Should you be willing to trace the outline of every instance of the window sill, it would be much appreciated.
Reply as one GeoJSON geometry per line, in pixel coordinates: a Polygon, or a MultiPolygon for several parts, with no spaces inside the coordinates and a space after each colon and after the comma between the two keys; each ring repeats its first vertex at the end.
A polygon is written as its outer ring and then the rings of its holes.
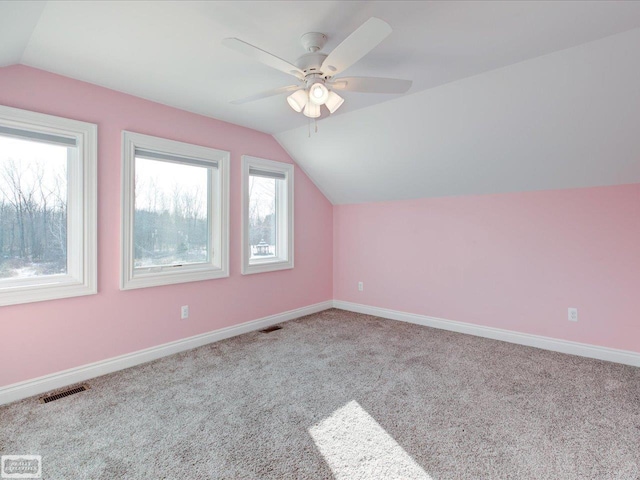
{"type": "Polygon", "coordinates": [[[49,283],[44,283],[45,279],[38,279],[38,283],[6,286],[0,287],[0,306],[4,306],[27,303],[60,299],[81,296],[97,294],[96,282],[92,281],[85,283],[79,281],[68,276],[57,276],[49,283]]]}
{"type": "Polygon", "coordinates": [[[216,279],[229,277],[228,269],[224,269],[217,267],[206,267],[197,269],[191,268],[178,271],[174,269],[167,269],[163,271],[155,271],[148,273],[138,273],[129,278],[124,280],[120,290],[127,290],[176,284],[183,283],[216,279]]]}
{"type": "Polygon", "coordinates": [[[258,262],[243,266],[242,273],[244,275],[260,273],[264,273],[273,271],[277,271],[289,269],[293,269],[294,267],[293,261],[287,261],[277,260],[275,261],[270,261],[258,262]]]}

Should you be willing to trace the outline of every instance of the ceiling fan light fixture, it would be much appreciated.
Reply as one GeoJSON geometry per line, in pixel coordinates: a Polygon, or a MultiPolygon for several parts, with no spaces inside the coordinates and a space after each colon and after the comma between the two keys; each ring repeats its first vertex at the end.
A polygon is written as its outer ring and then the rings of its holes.
{"type": "Polygon", "coordinates": [[[293,110],[299,113],[304,109],[308,102],[309,97],[305,90],[298,90],[293,93],[287,97],[287,101],[293,110]]]}
{"type": "Polygon", "coordinates": [[[316,103],[309,102],[305,107],[303,113],[306,116],[310,118],[316,118],[320,117],[321,113],[320,105],[314,104],[316,103]]]}
{"type": "Polygon", "coordinates": [[[313,103],[318,106],[323,104],[328,100],[329,92],[325,85],[319,82],[315,82],[310,88],[309,93],[309,100],[313,103]]]}
{"type": "Polygon", "coordinates": [[[330,90],[327,100],[325,104],[329,111],[333,114],[344,102],[344,98],[343,98],[334,92],[330,90]]]}
{"type": "Polygon", "coordinates": [[[337,111],[344,102],[343,98],[332,90],[354,92],[396,94],[406,93],[413,83],[409,80],[377,77],[340,77],[339,75],[370,52],[392,32],[391,26],[379,18],[371,17],[338,45],[332,52],[325,54],[322,50],[327,40],[327,35],[317,32],[308,32],[301,37],[302,46],[307,52],[296,60],[295,64],[282,59],[260,48],[236,38],[224,38],[222,44],[270,67],[295,77],[299,83],[273,89],[242,99],[230,103],[240,104],[290,92],[287,101],[293,110],[310,118],[317,118],[321,116],[321,106],[325,105],[330,113],[337,111]]]}

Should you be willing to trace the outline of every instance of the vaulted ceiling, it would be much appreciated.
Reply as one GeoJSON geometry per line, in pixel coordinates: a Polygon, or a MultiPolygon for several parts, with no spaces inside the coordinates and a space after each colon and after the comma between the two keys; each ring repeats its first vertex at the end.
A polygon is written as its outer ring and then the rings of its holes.
{"type": "Polygon", "coordinates": [[[220,2],[0,1],[0,66],[21,63],[273,134],[334,204],[438,196],[614,184],[640,181],[640,145],[635,131],[640,123],[640,55],[640,2],[597,1],[543,2],[400,2],[286,1],[220,2]],[[290,77],[221,46],[224,37],[238,37],[292,62],[304,52],[298,40],[305,32],[318,31],[328,35],[327,53],[372,15],[390,23],[394,33],[345,73],[351,76],[380,76],[412,79],[414,87],[405,95],[344,93],[345,105],[332,116],[318,121],[318,133],[310,133],[307,118],[287,107],[284,94],[243,105],[229,104],[231,100],[292,83],[290,77]]]}

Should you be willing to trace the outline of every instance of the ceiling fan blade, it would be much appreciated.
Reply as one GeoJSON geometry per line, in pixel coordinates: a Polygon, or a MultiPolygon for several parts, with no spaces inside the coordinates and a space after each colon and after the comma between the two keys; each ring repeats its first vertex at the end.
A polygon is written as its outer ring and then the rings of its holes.
{"type": "Polygon", "coordinates": [[[222,44],[230,48],[246,55],[262,63],[285,73],[295,76],[300,79],[304,79],[304,74],[298,67],[272,54],[239,39],[235,38],[224,38],[222,44]]]}
{"type": "Polygon", "coordinates": [[[336,75],[345,70],[355,63],[374,48],[385,38],[392,32],[392,28],[384,21],[373,16],[338,45],[328,56],[324,61],[321,67],[322,72],[326,75],[336,75]]]}
{"type": "Polygon", "coordinates": [[[288,92],[294,91],[298,89],[303,88],[301,85],[291,85],[265,91],[245,98],[244,98],[233,101],[229,103],[236,104],[242,104],[253,101],[269,97],[283,93],[288,92]]]}
{"type": "Polygon", "coordinates": [[[341,77],[329,84],[331,88],[336,90],[366,93],[405,93],[412,87],[412,81],[399,79],[374,77],[341,77]]]}

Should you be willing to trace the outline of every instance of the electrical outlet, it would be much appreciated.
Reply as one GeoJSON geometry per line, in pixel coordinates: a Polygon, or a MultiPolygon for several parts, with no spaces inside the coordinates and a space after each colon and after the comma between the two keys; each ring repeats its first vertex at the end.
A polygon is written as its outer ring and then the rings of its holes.
{"type": "Polygon", "coordinates": [[[181,319],[187,319],[189,316],[189,306],[187,305],[185,305],[181,307],[181,319]]]}
{"type": "Polygon", "coordinates": [[[578,309],[576,308],[568,308],[568,320],[570,321],[577,322],[578,320],[578,309]]]}
{"type": "Polygon", "coordinates": [[[364,289],[363,282],[361,281],[359,282],[358,283],[358,289],[359,291],[363,291],[364,289]]]}

